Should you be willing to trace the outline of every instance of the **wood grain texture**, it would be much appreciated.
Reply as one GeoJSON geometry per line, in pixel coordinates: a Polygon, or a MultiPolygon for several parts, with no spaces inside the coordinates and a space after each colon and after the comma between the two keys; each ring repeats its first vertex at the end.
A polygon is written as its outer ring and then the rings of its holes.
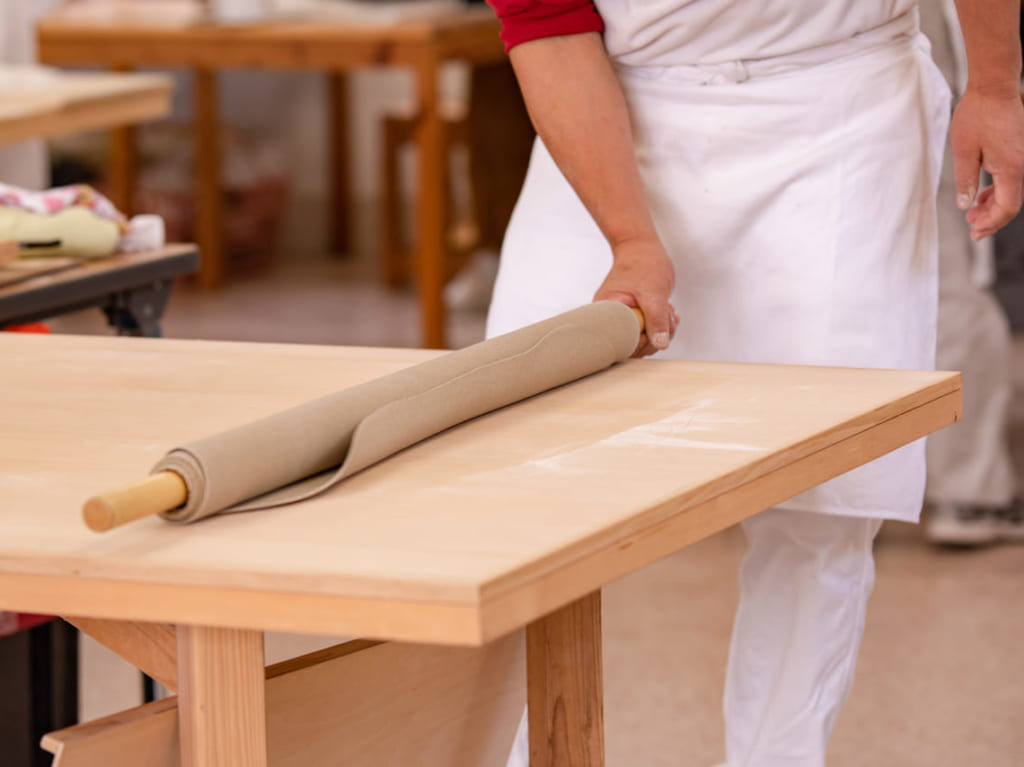
{"type": "Polygon", "coordinates": [[[102,532],[143,517],[155,515],[172,510],[184,504],[188,497],[188,488],[181,476],[171,471],[162,471],[144,478],[128,486],[107,491],[87,500],[83,508],[83,520],[91,530],[102,532]]]}
{"type": "Polygon", "coordinates": [[[200,267],[200,284],[207,289],[219,287],[224,278],[222,226],[223,191],[221,187],[222,158],[221,153],[221,126],[219,100],[218,75],[216,69],[200,68],[194,71],[195,159],[195,225],[196,237],[202,256],[200,267]]]}
{"type": "Polygon", "coordinates": [[[61,10],[42,19],[37,28],[40,61],[51,64],[90,63],[109,64],[130,62],[142,65],[170,64],[179,66],[250,67],[340,69],[372,65],[407,64],[418,46],[430,44],[442,57],[497,61],[504,57],[504,49],[499,37],[500,24],[490,9],[465,9],[429,19],[414,19],[386,25],[363,25],[326,19],[284,21],[238,25],[189,20],[178,23],[114,14],[99,18],[72,18],[61,10]]]}
{"type": "Polygon", "coordinates": [[[425,48],[419,52],[417,75],[418,117],[415,129],[418,169],[418,188],[416,198],[416,227],[417,247],[413,265],[420,302],[420,317],[423,345],[428,348],[445,348],[445,306],[443,298],[444,279],[445,233],[447,193],[444,182],[447,157],[440,112],[439,98],[438,69],[441,60],[431,49],[425,48]]]}
{"type": "Polygon", "coordinates": [[[186,528],[148,519],[97,537],[76,518],[82,498],[143,476],[171,445],[236,425],[430,357],[431,352],[131,339],[3,336],[0,356],[21,360],[0,381],[4,429],[0,431],[0,504],[6,511],[0,546],[0,608],[161,622],[188,622],[476,645],[547,614],[619,577],[865,461],[958,419],[961,383],[957,374],[635,360],[445,432],[347,480],[343,486],[305,503],[264,512],[222,516],[186,528]]]}
{"type": "MultiPolygon", "coordinates": [[[[348,767],[449,767],[456,765],[503,767],[525,700],[525,655],[523,634],[518,633],[480,649],[448,648],[354,641],[268,667],[266,686],[268,755],[273,767],[305,767],[316,764],[342,764],[348,767]]],[[[54,767],[102,767],[122,763],[125,754],[132,754],[132,767],[178,767],[181,763],[177,739],[178,721],[177,698],[169,698],[108,717],[46,735],[42,746],[57,756],[54,767]]]]}
{"type": "MultiPolygon", "coordinates": [[[[137,143],[137,131],[133,125],[114,126],[109,136],[108,183],[110,199],[121,212],[130,217],[135,213],[135,204],[139,158],[137,143]]],[[[134,71],[131,65],[120,64],[111,68],[120,73],[128,73],[134,71]]]]}
{"type": "MultiPolygon", "coordinates": [[[[51,64],[102,64],[108,66],[155,66],[191,68],[198,73],[196,110],[200,173],[197,177],[198,236],[203,255],[202,285],[213,288],[221,283],[223,269],[220,237],[214,234],[221,218],[214,198],[221,193],[218,180],[210,170],[219,164],[215,127],[211,123],[205,80],[228,68],[323,70],[332,76],[331,102],[337,108],[342,73],[362,68],[387,66],[413,69],[423,99],[435,100],[438,62],[458,59],[478,64],[506,61],[498,20],[489,8],[467,8],[431,17],[386,24],[366,25],[328,19],[275,21],[242,25],[215,23],[203,12],[149,11],[141,15],[128,4],[94,14],[72,4],[45,18],[38,26],[39,61],[51,64]]],[[[428,116],[419,137],[420,148],[429,147],[432,154],[420,161],[427,167],[420,173],[420,247],[416,253],[425,344],[436,348],[444,345],[442,236],[445,225],[440,173],[445,165],[434,106],[428,101],[428,116]]],[[[345,171],[344,149],[339,142],[346,140],[338,109],[332,109],[334,145],[331,164],[335,209],[343,204],[339,174],[345,171]]],[[[343,237],[340,218],[336,218],[335,238],[343,237]]]]}
{"type": "Polygon", "coordinates": [[[31,89],[18,89],[0,82],[0,145],[32,138],[51,138],[74,133],[123,126],[163,117],[170,113],[172,80],[165,76],[145,74],[93,74],[89,75],[70,74],[52,79],[52,83],[39,83],[31,89]]]}
{"type": "Polygon", "coordinates": [[[604,767],[601,611],[600,592],[595,592],[530,624],[526,630],[530,767],[604,767]]]}
{"type": "Polygon", "coordinates": [[[264,651],[263,632],[195,626],[179,626],[177,630],[178,648],[178,676],[181,767],[223,767],[227,765],[244,765],[248,767],[267,767],[264,651]]]}
{"type": "Polygon", "coordinates": [[[43,287],[50,287],[62,284],[72,283],[84,277],[98,277],[104,273],[178,257],[195,251],[195,245],[174,244],[151,250],[115,254],[110,257],[83,262],[65,258],[23,259],[12,269],[24,270],[27,274],[21,275],[16,284],[5,284],[5,270],[0,269],[0,299],[6,298],[43,287]],[[47,271],[49,265],[52,272],[47,271]]]}
{"type": "Polygon", "coordinates": [[[327,235],[329,246],[334,254],[348,254],[352,248],[352,234],[350,220],[352,209],[350,153],[352,149],[350,137],[349,84],[348,76],[343,72],[332,72],[327,74],[328,123],[327,127],[329,160],[328,196],[329,202],[329,222],[327,235]]]}
{"type": "Polygon", "coordinates": [[[145,623],[107,620],[67,615],[64,619],[85,634],[93,638],[172,691],[176,690],[178,685],[177,650],[177,637],[176,628],[169,624],[145,623]]]}
{"type": "Polygon", "coordinates": [[[6,292],[11,292],[11,286],[20,286],[39,277],[65,271],[81,265],[83,262],[77,259],[58,257],[48,258],[26,258],[0,264],[0,297],[6,292]]]}

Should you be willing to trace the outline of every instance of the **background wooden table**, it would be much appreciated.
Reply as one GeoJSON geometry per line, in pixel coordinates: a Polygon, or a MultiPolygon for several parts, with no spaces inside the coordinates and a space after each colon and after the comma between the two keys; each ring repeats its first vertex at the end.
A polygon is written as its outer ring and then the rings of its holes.
{"type": "Polygon", "coordinates": [[[17,70],[8,70],[0,80],[0,144],[12,143],[31,138],[50,138],[80,132],[119,127],[167,116],[170,111],[172,80],[167,76],[148,74],[115,75],[110,74],[43,73],[26,68],[19,74],[17,70]]]}
{"type": "Polygon", "coordinates": [[[252,765],[263,764],[262,630],[360,636],[441,645],[483,646],[526,626],[532,747],[543,753],[535,764],[601,764],[600,592],[603,585],[866,461],[955,421],[961,412],[958,374],[635,360],[442,433],[302,504],[258,513],[224,515],[187,527],[149,519],[98,537],[78,519],[84,497],[140,478],[173,444],[214,432],[429,358],[431,352],[138,339],[27,337],[0,338],[0,358],[19,360],[0,380],[0,608],[166,625],[175,642],[184,764],[223,764],[223,753],[250,753],[252,765]]]}
{"type": "MultiPolygon", "coordinates": [[[[330,163],[338,246],[347,241],[347,159],[346,72],[368,67],[399,67],[414,71],[419,103],[415,141],[419,158],[415,261],[424,345],[437,348],[445,346],[443,241],[444,233],[444,146],[438,100],[438,71],[444,61],[458,59],[479,63],[498,61],[504,57],[498,22],[490,9],[478,8],[428,19],[418,19],[387,25],[358,25],[328,20],[280,21],[243,25],[226,25],[192,18],[179,22],[110,16],[91,20],[55,13],[38,24],[39,60],[58,65],[99,65],[122,71],[147,66],[185,67],[195,74],[197,240],[203,255],[201,281],[207,288],[219,285],[224,276],[221,240],[220,166],[217,72],[229,68],[308,70],[327,72],[330,78],[332,156],[330,163]]],[[[134,141],[130,130],[123,130],[115,140],[112,192],[115,203],[127,208],[133,195],[135,168],[134,141]]]]}
{"type": "MultiPolygon", "coordinates": [[[[26,279],[5,285],[5,275],[12,270],[0,269],[0,326],[28,323],[94,306],[99,307],[106,313],[109,323],[121,334],[155,337],[162,335],[161,320],[176,277],[195,272],[199,265],[199,255],[194,245],[178,244],[147,251],[114,254],[108,257],[70,264],[56,271],[35,276],[25,273],[26,279]]],[[[64,262],[68,259],[35,259],[32,265],[43,268],[55,261],[64,262]]]]}

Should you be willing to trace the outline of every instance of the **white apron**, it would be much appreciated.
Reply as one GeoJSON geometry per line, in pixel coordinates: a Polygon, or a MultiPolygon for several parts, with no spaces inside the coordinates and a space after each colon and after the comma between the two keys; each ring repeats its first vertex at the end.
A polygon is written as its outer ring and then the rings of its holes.
{"type": "MultiPolygon", "coordinates": [[[[662,358],[926,369],[934,365],[937,281],[935,194],[949,114],[949,90],[931,59],[914,10],[850,39],[775,58],[688,66],[641,66],[616,62],[633,120],[637,157],[656,226],[675,265],[677,286],[672,299],[681,319],[675,339],[662,358]]],[[[488,335],[503,333],[590,301],[612,263],[607,243],[539,140],[507,233],[488,323],[488,335]]],[[[781,507],[835,514],[917,520],[924,488],[924,445],[920,441],[796,497],[781,507]]]]}

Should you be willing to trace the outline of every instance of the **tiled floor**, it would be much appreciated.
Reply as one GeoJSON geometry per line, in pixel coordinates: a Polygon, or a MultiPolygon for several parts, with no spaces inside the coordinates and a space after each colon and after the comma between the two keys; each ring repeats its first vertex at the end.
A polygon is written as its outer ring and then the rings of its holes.
{"type": "MultiPolygon", "coordinates": [[[[830,767],[1024,767],[1024,547],[1000,547],[977,551],[941,551],[926,545],[913,525],[887,525],[877,545],[878,575],[855,688],[830,745],[830,767]]],[[[605,596],[608,765],[615,767],[708,767],[722,759],[721,693],[731,618],[736,598],[736,568],[743,549],[742,534],[734,528],[610,586],[605,596]]],[[[207,295],[185,287],[174,294],[165,325],[167,336],[338,344],[409,346],[417,342],[416,311],[409,294],[385,292],[359,264],[310,260],[238,280],[222,292],[207,295]]],[[[88,642],[83,647],[83,715],[88,719],[138,702],[138,674],[102,649],[88,642]]],[[[275,635],[267,642],[271,661],[318,646],[323,640],[275,635]]],[[[52,323],[57,332],[106,332],[98,311],[69,316],[52,323]]],[[[459,347],[482,337],[482,315],[465,314],[454,317],[452,342],[459,347]]],[[[1015,353],[1024,382],[1024,346],[1015,353]]]]}

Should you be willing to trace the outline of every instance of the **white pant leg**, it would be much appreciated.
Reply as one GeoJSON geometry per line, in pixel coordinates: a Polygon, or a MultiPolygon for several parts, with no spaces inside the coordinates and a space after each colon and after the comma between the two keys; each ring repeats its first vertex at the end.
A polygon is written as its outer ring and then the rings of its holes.
{"type": "MultiPolygon", "coordinates": [[[[927,438],[927,498],[934,502],[960,503],[999,506],[1009,503],[1017,487],[1006,435],[1008,411],[1012,394],[1011,335],[1006,316],[990,291],[975,281],[973,262],[979,255],[970,238],[963,211],[957,209],[951,147],[947,138],[938,192],[937,207],[939,242],[939,290],[936,368],[962,371],[964,379],[963,420],[927,438]]],[[[931,42],[933,58],[946,78],[955,87],[966,74],[958,70],[957,44],[960,31],[950,26],[949,0],[924,0],[920,5],[921,27],[931,42]]]]}
{"type": "Polygon", "coordinates": [[[948,144],[938,195],[939,251],[939,299],[936,362],[939,369],[962,371],[964,380],[962,421],[930,436],[927,442],[927,496],[930,501],[1000,506],[1010,502],[1017,489],[1007,438],[1008,413],[1012,394],[1011,346],[1012,339],[1007,318],[991,292],[974,281],[971,266],[975,252],[963,214],[955,205],[955,184],[948,144]]]}
{"type": "Polygon", "coordinates": [[[826,744],[852,685],[857,654],[863,630],[867,601],[875,580],[872,544],[882,520],[771,509],[744,522],[749,545],[740,570],[740,601],[734,624],[724,702],[728,767],[824,767],[826,744]]]}

